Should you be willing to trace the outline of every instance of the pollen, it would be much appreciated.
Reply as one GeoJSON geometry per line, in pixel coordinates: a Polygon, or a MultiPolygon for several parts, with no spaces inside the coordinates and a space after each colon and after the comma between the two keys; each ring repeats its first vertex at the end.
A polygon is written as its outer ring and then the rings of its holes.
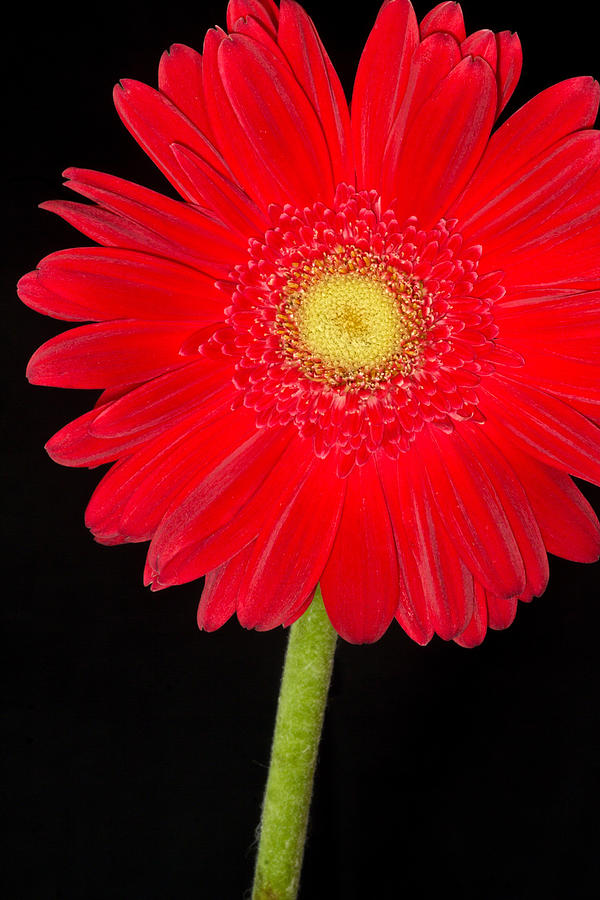
{"type": "Polygon", "coordinates": [[[335,254],[304,264],[287,283],[283,292],[284,298],[278,318],[279,329],[286,355],[298,365],[308,377],[339,386],[375,386],[389,380],[396,374],[408,374],[415,365],[426,326],[424,286],[372,254],[360,252],[353,248],[353,253],[335,254]]]}
{"type": "Polygon", "coordinates": [[[298,312],[298,329],[299,337],[313,354],[332,366],[351,372],[363,368],[371,368],[385,363],[392,357],[398,346],[398,337],[402,324],[394,295],[383,285],[371,279],[354,274],[341,275],[328,275],[319,280],[306,291],[298,312]]]}

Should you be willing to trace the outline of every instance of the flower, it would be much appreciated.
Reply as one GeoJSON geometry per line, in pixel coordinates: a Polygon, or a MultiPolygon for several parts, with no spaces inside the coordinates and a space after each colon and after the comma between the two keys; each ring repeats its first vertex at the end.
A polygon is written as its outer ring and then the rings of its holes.
{"type": "Polygon", "coordinates": [[[262,630],[293,623],[307,607],[319,582],[331,623],[348,642],[375,641],[395,619],[421,645],[436,634],[467,647],[481,643],[487,628],[506,628],[519,602],[543,594],[548,578],[547,552],[585,563],[599,558],[600,525],[570,475],[600,484],[600,209],[600,135],[593,129],[600,92],[592,78],[572,78],[542,92],[493,130],[520,77],[521,51],[517,35],[480,31],[466,37],[460,5],[443,2],[418,23],[409,0],[385,0],[360,60],[349,111],[340,83],[310,18],[293,0],[230,0],[226,31],[209,30],[202,54],[176,44],[161,59],[158,90],[128,79],[115,88],[115,105],[125,125],[181,195],[179,201],[103,173],[67,169],[68,186],[94,203],[43,203],[100,245],[52,253],[18,284],[21,300],[44,314],[84,324],[48,341],[32,356],[27,375],[34,384],[104,389],[96,406],[49,439],[48,452],[60,464],[91,467],[112,462],[87,506],[86,523],[102,544],[151,540],[144,579],[156,590],[207,575],[197,617],[201,628],[215,630],[236,612],[243,626],[262,630]]]}

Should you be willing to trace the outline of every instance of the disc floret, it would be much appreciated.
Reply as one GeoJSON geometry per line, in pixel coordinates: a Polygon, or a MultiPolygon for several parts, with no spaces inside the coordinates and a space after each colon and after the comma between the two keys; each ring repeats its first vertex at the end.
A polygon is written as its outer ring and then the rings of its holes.
{"type": "Polygon", "coordinates": [[[418,358],[419,347],[426,333],[428,305],[423,285],[415,279],[408,278],[382,258],[351,246],[298,266],[284,288],[274,330],[280,335],[283,352],[306,377],[340,388],[374,388],[388,382],[398,373],[409,374],[418,358]]]}
{"type": "Polygon", "coordinates": [[[237,268],[226,327],[205,351],[238,356],[234,379],[244,406],[255,410],[259,427],[294,423],[303,437],[310,438],[319,457],[338,450],[342,475],[380,448],[393,457],[408,449],[415,435],[429,422],[449,432],[456,420],[484,421],[478,407],[477,389],[482,377],[495,371],[496,365],[520,365],[522,361],[496,345],[498,330],[493,319],[493,304],[503,296],[502,273],[479,273],[481,247],[465,245],[456,221],[442,220],[430,230],[420,229],[414,217],[400,225],[392,210],[382,212],[378,194],[339,185],[331,208],[319,203],[299,211],[291,207],[273,209],[273,226],[261,240],[250,240],[248,263],[237,268]]]}

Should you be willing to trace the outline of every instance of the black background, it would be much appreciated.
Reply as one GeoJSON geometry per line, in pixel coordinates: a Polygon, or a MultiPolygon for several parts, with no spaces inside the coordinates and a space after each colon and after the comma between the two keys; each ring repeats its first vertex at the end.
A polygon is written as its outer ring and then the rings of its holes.
{"type": "MultiPolygon", "coordinates": [[[[209,636],[194,625],[199,583],[152,595],[140,585],[146,545],[106,548],[95,544],[83,526],[83,509],[100,475],[97,471],[63,469],[49,460],[41,447],[54,430],[89,407],[93,394],[27,386],[22,372],[36,346],[64,327],[21,306],[13,295],[16,278],[53,250],[84,243],[69,226],[35,207],[42,200],[65,196],[59,173],[69,164],[105,170],[161,190],[171,190],[124,129],[112,107],[111,88],[120,76],[155,83],[159,54],[174,41],[200,47],[207,27],[225,22],[225,4],[167,2],[158,8],[126,0],[112,3],[13,8],[4,21],[4,206],[2,359],[6,362],[1,470],[8,500],[3,529],[7,675],[9,743],[7,836],[11,864],[8,898],[242,899],[251,884],[255,829],[266,772],[285,634],[245,632],[235,621],[209,636]]],[[[550,586],[544,597],[520,608],[515,624],[505,633],[491,633],[481,648],[467,651],[436,638],[426,649],[414,645],[395,624],[377,645],[339,647],[321,751],[301,898],[432,898],[457,893],[464,898],[518,900],[546,897],[597,897],[597,779],[599,568],[552,559],[550,586]]],[[[576,74],[600,74],[596,23],[588,18],[592,5],[576,1],[555,14],[546,3],[506,0],[465,0],[467,28],[518,29],[526,52],[524,75],[511,109],[548,84],[576,74]]],[[[365,2],[355,14],[340,0],[308,5],[347,87],[378,5],[365,2]]],[[[600,510],[600,492],[586,487],[586,493],[600,510]]]]}

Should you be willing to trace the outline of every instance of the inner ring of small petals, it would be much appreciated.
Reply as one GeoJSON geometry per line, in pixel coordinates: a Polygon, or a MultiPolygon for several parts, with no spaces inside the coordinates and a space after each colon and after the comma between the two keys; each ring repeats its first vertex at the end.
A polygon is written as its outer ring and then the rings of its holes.
{"type": "Polygon", "coordinates": [[[277,318],[277,328],[285,355],[299,366],[308,377],[335,385],[351,384],[376,386],[397,374],[408,375],[414,366],[426,329],[423,313],[424,286],[372,254],[359,251],[355,248],[347,248],[345,253],[328,255],[297,267],[282,291],[282,301],[277,318]]]}
{"type": "Polygon", "coordinates": [[[302,438],[312,439],[315,455],[324,459],[333,448],[339,451],[338,474],[343,478],[381,446],[391,458],[407,450],[424,425],[433,425],[448,433],[457,421],[485,422],[477,404],[480,379],[494,372],[498,364],[523,366],[522,358],[496,343],[498,332],[492,305],[503,297],[502,272],[479,272],[482,247],[465,243],[455,220],[443,220],[425,231],[413,216],[399,224],[392,209],[382,210],[379,195],[338,184],[331,207],[319,202],[302,210],[289,206],[271,211],[272,226],[261,239],[249,239],[247,263],[238,265],[232,275],[231,305],[226,308],[226,325],[201,349],[204,354],[237,357],[233,379],[244,407],[255,410],[258,427],[295,423],[302,438]]]}

